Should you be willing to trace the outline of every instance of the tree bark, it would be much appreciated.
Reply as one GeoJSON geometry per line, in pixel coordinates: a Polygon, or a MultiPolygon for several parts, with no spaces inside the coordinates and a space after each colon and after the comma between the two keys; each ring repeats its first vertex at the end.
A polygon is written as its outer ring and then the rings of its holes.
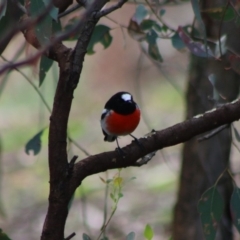
{"type": "MultiPolygon", "coordinates": [[[[198,240],[206,239],[204,237],[197,206],[202,194],[215,183],[220,175],[225,169],[230,167],[229,159],[231,146],[231,133],[229,128],[222,131],[215,136],[200,143],[196,137],[184,144],[183,151],[183,157],[177,201],[174,212],[173,231],[173,240],[180,240],[191,239],[198,240]]],[[[215,74],[217,81],[217,88],[219,92],[226,100],[221,99],[221,102],[231,101],[237,97],[239,92],[239,75],[232,70],[225,70],[230,65],[228,61],[229,56],[225,53],[220,62],[214,59],[200,58],[195,56],[191,56],[191,63],[189,73],[189,77],[188,88],[186,98],[187,118],[190,118],[198,114],[206,111],[214,107],[214,101],[210,100],[213,90],[208,78],[209,74],[215,74]]],[[[225,210],[218,228],[216,240],[231,240],[233,236],[229,205],[232,191],[232,180],[228,174],[224,174],[218,184],[218,189],[224,198],[225,206],[225,210]]],[[[227,34],[227,45],[236,52],[240,52],[239,42],[238,44],[239,35],[234,22],[222,23],[212,21],[207,15],[203,15],[203,19],[205,23],[208,38],[214,39],[218,39],[220,28],[222,33],[227,34]]],[[[203,9],[219,6],[219,0],[211,1],[204,0],[203,3],[203,9]]],[[[221,0],[220,4],[224,5],[221,0]]]]}

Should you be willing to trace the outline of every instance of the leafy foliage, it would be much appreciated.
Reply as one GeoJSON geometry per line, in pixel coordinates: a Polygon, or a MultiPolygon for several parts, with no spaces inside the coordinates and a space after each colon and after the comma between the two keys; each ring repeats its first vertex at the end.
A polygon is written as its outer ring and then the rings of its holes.
{"type": "MultiPolygon", "coordinates": [[[[202,27],[201,42],[196,42],[187,31],[185,27],[180,27],[176,30],[171,28],[160,19],[166,14],[166,10],[162,8],[158,8],[157,12],[151,13],[149,8],[142,4],[137,6],[135,14],[130,20],[128,28],[128,32],[137,42],[143,43],[147,46],[146,54],[154,61],[162,62],[163,60],[158,42],[165,38],[170,39],[173,47],[180,50],[186,47],[194,54],[199,57],[214,57],[219,58],[228,51],[224,41],[220,39],[216,45],[216,49],[215,53],[209,48],[205,34],[205,28],[202,19],[198,0],[191,0],[192,6],[197,20],[202,27]]],[[[205,192],[199,202],[199,210],[205,234],[207,239],[214,239],[217,226],[222,214],[223,208],[223,201],[215,186],[205,192]]],[[[62,32],[61,23],[58,18],[58,8],[52,7],[49,12],[46,12],[46,17],[34,26],[37,38],[42,46],[51,40],[52,33],[62,32]]],[[[124,180],[119,173],[111,179],[103,180],[105,184],[111,187],[110,197],[113,204],[111,213],[109,218],[102,227],[102,232],[107,227],[118,206],[119,201],[123,196],[122,189],[124,180]]],[[[104,49],[108,48],[112,43],[111,28],[102,24],[98,24],[95,28],[88,46],[87,54],[95,54],[94,46],[99,43],[103,45],[104,49]]],[[[5,1],[5,5],[0,14],[0,35],[3,36],[19,21],[19,17],[13,19],[13,14],[11,10],[9,12],[11,1],[5,1]]],[[[233,7],[226,7],[226,6],[203,10],[204,12],[217,21],[229,21],[236,18],[236,12],[233,7]]],[[[240,199],[239,188],[235,187],[231,200],[231,208],[235,226],[240,230],[239,223],[240,216],[239,203],[240,199]]],[[[29,140],[25,147],[25,151],[28,155],[32,150],[35,156],[41,149],[41,137],[44,130],[40,130],[33,138],[29,140]]],[[[51,0],[33,0],[30,5],[30,12],[33,18],[43,14],[51,0]]],[[[39,80],[39,87],[43,82],[47,73],[54,62],[43,56],[40,63],[39,80]]],[[[234,53],[229,56],[230,67],[238,73],[240,73],[240,57],[234,53]]],[[[144,232],[144,236],[147,240],[151,240],[154,236],[154,232],[150,225],[146,225],[144,232]]],[[[69,20],[65,28],[66,31],[74,27],[80,21],[76,17],[69,20]]],[[[214,75],[209,75],[209,80],[212,84],[214,91],[214,99],[220,96],[216,92],[214,75]]],[[[0,47],[0,54],[4,51],[11,39],[7,39],[0,47]]],[[[80,35],[76,32],[69,36],[67,40],[77,40],[80,35]]],[[[0,240],[9,240],[9,238],[0,229],[0,240]]],[[[126,236],[126,240],[135,240],[135,233],[132,232],[126,236]]],[[[85,232],[82,236],[83,240],[92,240],[85,232]]],[[[240,138],[235,127],[234,132],[238,142],[240,138]]],[[[18,1],[23,5],[23,0],[18,1]]],[[[105,235],[102,239],[108,239],[105,235]]],[[[157,4],[159,1],[153,1],[157,4]]]]}
{"type": "Polygon", "coordinates": [[[90,40],[87,51],[88,54],[92,54],[95,53],[94,49],[93,49],[95,44],[100,43],[104,46],[105,49],[109,47],[112,41],[112,36],[110,34],[110,30],[111,30],[108,26],[99,24],[101,25],[99,25],[96,26],[90,40]]]}
{"type": "Polygon", "coordinates": [[[82,238],[84,240],[91,240],[91,238],[85,233],[83,233],[82,238]]]}
{"type": "Polygon", "coordinates": [[[230,205],[231,207],[231,212],[233,220],[233,224],[234,224],[238,231],[239,233],[240,231],[240,203],[239,205],[240,201],[240,188],[236,187],[235,186],[232,194],[230,205]]]}
{"type": "MultiPolygon", "coordinates": [[[[10,34],[8,37],[8,33],[17,25],[19,20],[23,13],[17,8],[15,6],[13,1],[7,1],[9,0],[0,2],[4,4],[0,16],[0,42],[1,40],[0,49],[0,55],[2,54],[5,49],[8,45],[11,40],[10,34]]],[[[19,4],[23,4],[23,0],[19,0],[19,4]]]]}
{"type": "Polygon", "coordinates": [[[139,25],[148,15],[148,11],[143,4],[139,4],[136,8],[136,9],[133,19],[134,17],[134,19],[139,25]]]}
{"type": "MultiPolygon", "coordinates": [[[[35,33],[38,40],[41,46],[45,45],[46,43],[50,41],[50,38],[52,34],[52,19],[50,15],[48,13],[45,18],[41,21],[35,25],[35,33]]],[[[43,13],[46,9],[45,5],[43,1],[44,0],[34,0],[36,1],[31,1],[30,7],[30,11],[32,16],[38,16],[43,13]]]]}
{"type": "Polygon", "coordinates": [[[172,46],[178,50],[182,50],[181,49],[185,48],[185,45],[182,40],[179,36],[180,35],[176,32],[171,38],[172,46]]]}
{"type": "Polygon", "coordinates": [[[208,14],[211,17],[216,20],[221,21],[230,21],[236,18],[235,10],[230,6],[226,7],[227,6],[220,6],[222,7],[217,7],[204,10],[202,11],[208,14]]]}
{"type": "MultiPolygon", "coordinates": [[[[54,7],[56,6],[51,6],[51,8],[49,12],[49,14],[53,20],[55,20],[57,23],[58,19],[58,10],[59,12],[58,8],[54,7]]],[[[50,4],[51,4],[52,0],[43,0],[43,2],[46,7],[50,4]]]]}
{"type": "Polygon", "coordinates": [[[134,232],[131,232],[126,236],[126,240],[134,240],[135,238],[135,233],[134,232]]]}
{"type": "Polygon", "coordinates": [[[204,193],[199,201],[198,208],[198,210],[200,214],[203,230],[206,240],[214,240],[216,235],[217,227],[222,215],[224,206],[224,203],[222,198],[216,187],[217,186],[214,186],[210,188],[204,193]]]}
{"type": "Polygon", "coordinates": [[[3,232],[1,228],[0,229],[0,240],[11,240],[7,235],[7,234],[3,232]]]}
{"type": "Polygon", "coordinates": [[[5,17],[7,6],[7,1],[2,1],[0,5],[1,9],[0,16],[0,20],[4,15],[5,17]]]}
{"type": "Polygon", "coordinates": [[[34,136],[29,140],[25,147],[25,152],[29,155],[31,150],[32,152],[33,150],[33,154],[36,155],[40,152],[41,148],[41,136],[44,130],[45,129],[43,129],[34,136]]]}
{"type": "Polygon", "coordinates": [[[178,29],[178,33],[183,42],[186,46],[191,52],[193,54],[199,57],[205,57],[203,58],[210,57],[214,57],[214,55],[210,48],[207,46],[206,46],[200,42],[196,42],[191,39],[187,33],[186,35],[186,33],[182,27],[179,27],[178,29]]]}
{"type": "Polygon", "coordinates": [[[141,4],[137,6],[137,7],[134,15],[130,21],[128,28],[129,33],[135,40],[140,41],[145,41],[148,45],[148,53],[151,58],[156,61],[162,62],[163,60],[158,47],[157,40],[159,39],[159,35],[156,33],[159,32],[164,31],[164,27],[160,26],[156,21],[152,19],[148,19],[148,10],[141,4]]]}
{"type": "Polygon", "coordinates": [[[155,60],[161,62],[163,61],[162,57],[161,57],[157,43],[157,40],[158,36],[154,30],[152,28],[148,33],[146,37],[147,43],[148,41],[148,52],[151,57],[155,60]]]}
{"type": "Polygon", "coordinates": [[[144,237],[148,240],[152,240],[152,239],[154,235],[154,233],[152,228],[148,223],[145,227],[144,232],[144,237]]]}
{"type": "MultiPolygon", "coordinates": [[[[74,28],[77,23],[78,25],[79,19],[76,17],[74,17],[69,20],[64,28],[64,31],[69,31],[73,28],[74,28]]],[[[79,37],[79,33],[75,31],[76,32],[72,32],[67,38],[66,41],[76,41],[79,37]]],[[[60,24],[60,21],[59,22],[60,24]]]]}
{"type": "Polygon", "coordinates": [[[213,90],[213,97],[212,95],[213,100],[217,103],[220,99],[220,95],[216,87],[217,79],[216,80],[216,75],[214,74],[210,74],[208,77],[208,79],[212,86],[213,90]]]}
{"type": "Polygon", "coordinates": [[[234,126],[232,123],[233,131],[234,129],[234,134],[238,142],[240,142],[240,135],[238,131],[234,126]]]}
{"type": "Polygon", "coordinates": [[[46,76],[46,74],[49,70],[51,67],[53,63],[53,60],[48,58],[43,55],[41,58],[39,72],[39,86],[41,86],[46,76]]]}

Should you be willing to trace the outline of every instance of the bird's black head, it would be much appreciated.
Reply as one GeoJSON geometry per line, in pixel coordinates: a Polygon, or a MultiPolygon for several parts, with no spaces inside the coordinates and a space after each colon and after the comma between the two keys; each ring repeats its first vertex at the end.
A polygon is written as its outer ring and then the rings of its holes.
{"type": "Polygon", "coordinates": [[[115,112],[120,114],[127,115],[133,113],[136,109],[137,106],[133,99],[132,95],[130,93],[126,92],[118,92],[109,99],[105,106],[105,109],[107,109],[115,111],[115,112]]]}

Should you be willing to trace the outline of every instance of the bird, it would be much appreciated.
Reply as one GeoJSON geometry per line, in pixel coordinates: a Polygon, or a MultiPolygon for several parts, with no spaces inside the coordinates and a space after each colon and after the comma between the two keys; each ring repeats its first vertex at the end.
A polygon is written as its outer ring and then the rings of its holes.
{"type": "Polygon", "coordinates": [[[137,138],[131,134],[137,127],[140,121],[141,112],[137,104],[133,99],[132,95],[128,92],[122,91],[113,95],[106,103],[102,112],[101,119],[101,125],[102,131],[104,135],[104,141],[111,142],[116,141],[118,149],[122,154],[121,148],[119,147],[118,138],[120,136],[130,135],[138,143],[139,143],[137,138]]]}

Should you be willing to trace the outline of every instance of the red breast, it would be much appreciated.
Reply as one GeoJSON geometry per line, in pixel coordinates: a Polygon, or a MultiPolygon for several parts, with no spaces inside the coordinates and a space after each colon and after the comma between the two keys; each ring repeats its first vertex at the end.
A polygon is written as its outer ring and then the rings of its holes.
{"type": "Polygon", "coordinates": [[[106,127],[109,133],[113,134],[114,135],[127,135],[131,133],[135,130],[138,125],[140,121],[140,111],[137,107],[136,109],[133,113],[125,115],[122,115],[117,113],[113,111],[107,116],[106,121],[106,127]]]}

